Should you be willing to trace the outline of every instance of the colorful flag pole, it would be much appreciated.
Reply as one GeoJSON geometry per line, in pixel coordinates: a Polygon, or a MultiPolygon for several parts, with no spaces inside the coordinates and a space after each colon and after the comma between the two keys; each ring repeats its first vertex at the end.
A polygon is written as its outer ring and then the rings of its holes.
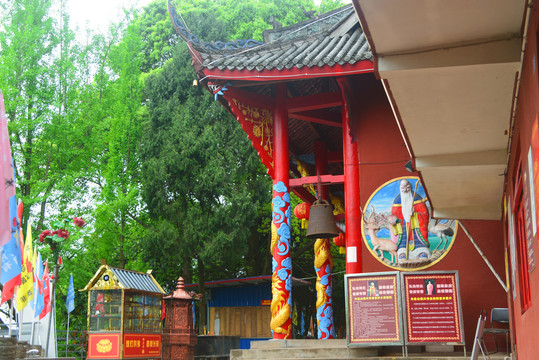
{"type": "Polygon", "coordinates": [[[68,289],[66,301],[66,307],[68,315],[67,327],[66,342],[66,358],[68,354],[69,336],[69,332],[70,312],[74,311],[75,305],[74,300],[75,296],[73,282],[73,276],[71,272],[70,279],[69,287],[68,289]]]}

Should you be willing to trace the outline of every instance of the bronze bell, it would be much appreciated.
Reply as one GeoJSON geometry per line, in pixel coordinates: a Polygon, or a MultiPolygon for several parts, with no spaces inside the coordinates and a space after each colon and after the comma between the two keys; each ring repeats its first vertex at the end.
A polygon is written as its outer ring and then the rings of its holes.
{"type": "Polygon", "coordinates": [[[333,206],[324,199],[317,199],[312,205],[310,209],[309,223],[307,228],[306,237],[311,238],[319,238],[323,239],[336,237],[339,233],[334,219],[333,210],[333,206]]]}

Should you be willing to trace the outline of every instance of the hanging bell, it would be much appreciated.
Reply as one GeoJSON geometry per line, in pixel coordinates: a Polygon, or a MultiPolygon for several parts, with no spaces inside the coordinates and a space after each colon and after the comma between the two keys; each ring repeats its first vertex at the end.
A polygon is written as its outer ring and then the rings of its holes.
{"type": "Polygon", "coordinates": [[[310,213],[306,236],[309,238],[321,238],[323,239],[336,237],[339,233],[334,219],[333,210],[333,206],[323,199],[317,199],[312,205],[310,209],[310,213]]]}

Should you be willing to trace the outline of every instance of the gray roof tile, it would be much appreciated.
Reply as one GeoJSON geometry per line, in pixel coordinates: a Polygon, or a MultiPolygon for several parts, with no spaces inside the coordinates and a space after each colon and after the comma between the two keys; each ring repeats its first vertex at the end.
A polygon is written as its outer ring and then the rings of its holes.
{"type": "Polygon", "coordinates": [[[156,285],[152,279],[151,275],[123,269],[118,268],[110,267],[110,269],[118,279],[123,286],[128,289],[140,290],[149,292],[158,293],[163,293],[163,291],[156,285]]]}
{"type": "Polygon", "coordinates": [[[283,28],[268,30],[264,32],[265,43],[240,40],[229,42],[204,43],[188,32],[169,5],[175,28],[184,41],[190,42],[192,47],[198,52],[203,60],[200,66],[207,69],[232,70],[255,70],[259,71],[275,69],[279,70],[292,68],[332,66],[336,64],[353,64],[359,61],[372,59],[371,51],[351,5],[320,15],[314,19],[283,28]]]}

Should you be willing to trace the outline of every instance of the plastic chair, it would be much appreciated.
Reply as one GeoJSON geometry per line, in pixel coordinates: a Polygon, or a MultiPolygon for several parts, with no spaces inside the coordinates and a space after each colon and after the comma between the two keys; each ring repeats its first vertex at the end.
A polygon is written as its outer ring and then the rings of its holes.
{"type": "Polygon", "coordinates": [[[508,327],[509,321],[509,317],[508,308],[493,308],[491,311],[491,317],[490,321],[492,327],[483,329],[483,335],[490,334],[494,336],[494,341],[496,348],[496,352],[498,352],[498,346],[496,338],[496,335],[504,334],[506,338],[506,350],[509,354],[509,334],[510,330],[507,326],[507,328],[494,327],[495,323],[507,325],[508,327]]]}

